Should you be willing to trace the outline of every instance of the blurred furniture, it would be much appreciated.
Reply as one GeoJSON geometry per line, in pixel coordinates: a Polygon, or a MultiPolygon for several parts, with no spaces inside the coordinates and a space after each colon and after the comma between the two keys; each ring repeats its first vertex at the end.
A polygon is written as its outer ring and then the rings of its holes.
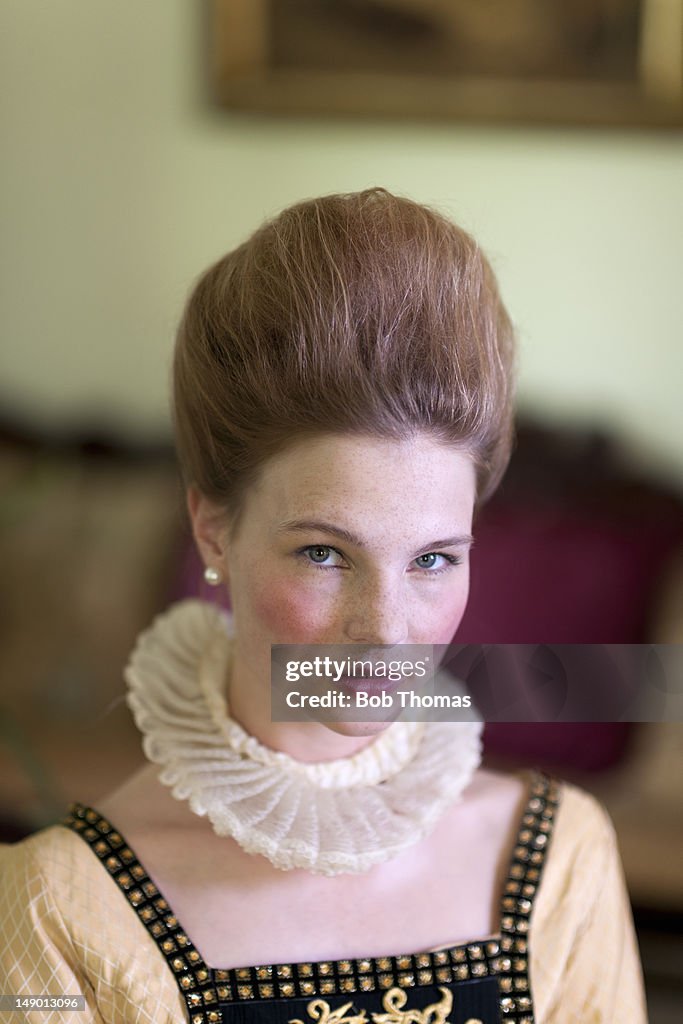
{"type": "Polygon", "coordinates": [[[47,436],[15,423],[0,422],[0,783],[0,838],[28,831],[61,815],[70,799],[92,800],[112,787],[143,761],[139,738],[123,700],[122,669],[137,634],[165,604],[180,529],[182,503],[170,448],[130,448],[87,430],[68,436],[47,436]]]}

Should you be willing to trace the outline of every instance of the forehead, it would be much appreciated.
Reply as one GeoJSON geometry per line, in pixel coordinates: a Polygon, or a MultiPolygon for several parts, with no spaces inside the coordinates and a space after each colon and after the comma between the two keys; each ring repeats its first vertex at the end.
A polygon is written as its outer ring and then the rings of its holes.
{"type": "Polygon", "coordinates": [[[413,519],[449,526],[470,522],[475,493],[475,472],[471,457],[464,450],[441,444],[423,433],[404,441],[366,436],[326,435],[298,442],[270,460],[264,467],[259,480],[247,498],[251,513],[265,518],[274,525],[294,517],[309,517],[314,513],[329,520],[331,516],[345,525],[364,523],[368,529],[382,530],[382,523],[375,520],[380,515],[385,524],[389,515],[414,527],[413,519]]]}

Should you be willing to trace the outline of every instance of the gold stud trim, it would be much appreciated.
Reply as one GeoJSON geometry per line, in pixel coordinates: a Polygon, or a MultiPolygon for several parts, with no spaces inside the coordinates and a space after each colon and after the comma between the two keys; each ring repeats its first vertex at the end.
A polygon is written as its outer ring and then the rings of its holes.
{"type": "Polygon", "coordinates": [[[156,942],[175,977],[190,1012],[189,1017],[192,1024],[222,1024],[222,1014],[216,1007],[220,998],[229,998],[231,994],[229,986],[222,986],[221,996],[217,991],[210,971],[203,962],[187,936],[180,928],[177,918],[121,834],[94,809],[73,803],[70,814],[62,823],[76,832],[89,844],[156,942]],[[177,955],[179,946],[184,956],[177,955]],[[156,919],[159,914],[163,915],[163,920],[156,919]]]}

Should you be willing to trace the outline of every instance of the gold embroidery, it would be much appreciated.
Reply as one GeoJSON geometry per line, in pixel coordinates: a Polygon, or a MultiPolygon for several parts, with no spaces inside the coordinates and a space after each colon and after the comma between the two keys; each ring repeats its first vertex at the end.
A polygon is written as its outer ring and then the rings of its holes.
{"type": "MultiPolygon", "coordinates": [[[[453,1004],[453,995],[447,988],[439,987],[443,998],[437,1003],[431,1004],[423,1009],[404,1010],[408,997],[407,992],[399,987],[393,987],[383,995],[382,1002],[385,1013],[372,1012],[372,1024],[451,1024],[447,1019],[453,1004]]],[[[347,1011],[354,1005],[350,1001],[332,1011],[327,1001],[319,998],[311,1001],[307,1006],[307,1014],[318,1024],[368,1024],[364,1008],[359,1013],[346,1016],[347,1011]]],[[[465,1024],[483,1024],[479,1018],[469,1018],[465,1024]]],[[[300,1019],[292,1019],[287,1024],[305,1024],[300,1019]]]]}
{"type": "Polygon", "coordinates": [[[396,987],[386,992],[382,1000],[382,1004],[387,1013],[383,1014],[377,1013],[372,1014],[374,1024],[446,1024],[448,1015],[452,1009],[453,1001],[452,993],[447,989],[442,987],[438,988],[443,997],[439,1003],[430,1004],[422,1010],[403,1010],[408,998],[406,991],[400,988],[396,987]]]}
{"type": "MultiPolygon", "coordinates": [[[[332,1011],[328,1002],[322,999],[313,999],[307,1006],[307,1012],[310,1017],[321,1024],[365,1024],[367,1020],[364,1008],[359,1014],[346,1016],[346,1012],[353,1006],[352,1000],[332,1011]]],[[[305,1024],[300,1019],[292,1019],[287,1024],[305,1024]]]]}

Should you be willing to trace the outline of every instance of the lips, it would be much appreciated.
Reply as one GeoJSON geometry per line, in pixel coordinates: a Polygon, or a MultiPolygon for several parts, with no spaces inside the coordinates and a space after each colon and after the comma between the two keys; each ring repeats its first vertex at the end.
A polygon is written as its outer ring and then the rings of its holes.
{"type": "Polygon", "coordinates": [[[377,678],[343,676],[338,680],[339,684],[353,691],[365,690],[370,693],[380,692],[390,690],[395,690],[402,684],[403,680],[391,680],[385,677],[377,678]]]}

